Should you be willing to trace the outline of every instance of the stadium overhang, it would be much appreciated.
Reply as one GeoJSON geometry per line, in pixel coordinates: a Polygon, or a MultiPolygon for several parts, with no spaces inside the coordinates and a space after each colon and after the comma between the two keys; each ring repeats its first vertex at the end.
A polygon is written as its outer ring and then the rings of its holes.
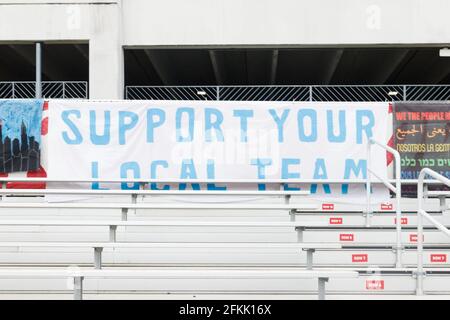
{"type": "Polygon", "coordinates": [[[450,84],[450,58],[440,56],[440,46],[399,46],[341,47],[337,46],[315,47],[255,47],[141,47],[137,48],[127,47],[124,52],[125,66],[125,85],[290,85],[294,84],[313,85],[368,85],[391,84],[450,84]]]}

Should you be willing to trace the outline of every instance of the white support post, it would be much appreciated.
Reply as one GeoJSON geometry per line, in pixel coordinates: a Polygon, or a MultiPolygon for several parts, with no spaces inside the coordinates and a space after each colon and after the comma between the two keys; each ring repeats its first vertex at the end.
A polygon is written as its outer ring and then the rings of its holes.
{"type": "Polygon", "coordinates": [[[290,202],[291,195],[285,195],[285,201],[284,201],[287,206],[288,204],[289,206],[290,202]]]}
{"type": "Polygon", "coordinates": [[[447,209],[446,204],[446,197],[444,196],[439,196],[439,200],[440,210],[443,214],[447,209]]]}
{"type": "Polygon", "coordinates": [[[396,200],[396,268],[402,268],[402,253],[403,248],[402,248],[401,225],[401,220],[402,216],[401,205],[401,159],[399,153],[388,149],[394,156],[395,162],[395,168],[396,190],[395,194],[396,200]]]}
{"type": "Polygon", "coordinates": [[[101,247],[95,247],[94,250],[94,268],[97,269],[102,269],[102,254],[103,248],[101,247]]]}
{"type": "Polygon", "coordinates": [[[326,282],[328,282],[329,278],[323,277],[319,277],[318,280],[318,299],[321,300],[325,300],[326,293],[325,288],[326,282]]]}
{"type": "Polygon", "coordinates": [[[117,226],[115,225],[110,225],[109,228],[109,241],[112,242],[116,242],[117,228],[117,226]]]}
{"type": "Polygon", "coordinates": [[[315,251],[315,249],[309,248],[308,249],[304,249],[307,253],[307,270],[312,270],[313,268],[313,255],[315,251]]]}
{"type": "Polygon", "coordinates": [[[64,82],[62,82],[62,95],[63,99],[64,99],[68,98],[66,96],[66,90],[65,86],[66,88],[66,83],[64,82]]]}
{"type": "Polygon", "coordinates": [[[290,216],[290,220],[291,222],[295,222],[296,218],[296,213],[295,209],[291,209],[289,213],[290,216]]]}
{"type": "Polygon", "coordinates": [[[303,235],[305,228],[306,227],[297,227],[295,228],[297,232],[297,241],[298,243],[302,243],[303,241],[303,235]]]}
{"type": "Polygon", "coordinates": [[[423,182],[426,172],[424,169],[419,173],[417,196],[418,200],[417,217],[417,267],[416,274],[417,280],[416,287],[416,295],[423,295],[423,279],[424,275],[423,264],[423,219],[422,214],[424,191],[424,187],[423,182]]]}
{"type": "Polygon", "coordinates": [[[121,216],[121,220],[123,221],[127,221],[128,219],[128,208],[122,208],[121,211],[122,215],[121,216]]]}
{"type": "Polygon", "coordinates": [[[74,300],[82,300],[83,296],[83,283],[84,277],[80,276],[76,276],[73,278],[74,282],[74,289],[73,293],[74,297],[74,300]]]}
{"type": "MultiPolygon", "coordinates": [[[[139,190],[145,190],[145,187],[146,183],[140,183],[139,186],[139,190]]],[[[142,202],[145,197],[144,193],[143,195],[142,193],[141,198],[142,202]]]]}
{"type": "MultiPolygon", "coordinates": [[[[137,194],[132,194],[132,204],[137,204],[137,194]]],[[[137,212],[137,209],[134,209],[134,214],[138,213],[137,212]]]]}
{"type": "MultiPolygon", "coordinates": [[[[285,195],[284,199],[284,203],[287,205],[291,204],[290,203],[291,195],[285,195]]],[[[291,210],[290,213],[290,221],[295,222],[295,210],[291,210]]],[[[282,188],[284,185],[283,183],[280,187],[280,190],[282,190],[282,188]]]]}

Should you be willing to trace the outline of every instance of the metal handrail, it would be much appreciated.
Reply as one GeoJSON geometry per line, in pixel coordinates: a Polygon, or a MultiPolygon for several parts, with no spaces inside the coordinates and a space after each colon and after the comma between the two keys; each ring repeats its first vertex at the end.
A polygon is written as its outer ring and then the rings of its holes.
{"type": "Polygon", "coordinates": [[[36,86],[36,81],[0,81],[0,99],[35,99],[37,91],[42,91],[43,98],[48,99],[58,98],[59,99],[88,99],[88,81],[42,81],[41,83],[42,87],[36,86]]]}
{"type": "Polygon", "coordinates": [[[263,85],[222,85],[218,86],[204,85],[176,86],[157,86],[135,85],[125,87],[125,99],[174,100],[182,100],[251,101],[384,101],[444,101],[450,99],[450,85],[408,84],[410,85],[263,85]]]}
{"type": "MultiPolygon", "coordinates": [[[[150,178],[128,179],[112,179],[90,178],[59,179],[43,177],[0,177],[0,183],[15,182],[26,182],[31,183],[35,182],[60,183],[137,183],[145,184],[154,183],[194,183],[205,184],[209,183],[238,184],[307,184],[311,183],[324,184],[366,184],[368,179],[180,179],[168,178],[154,179],[150,178]]],[[[418,183],[418,179],[400,179],[401,183],[404,184],[416,185],[418,183]]],[[[427,179],[423,181],[427,184],[442,184],[441,182],[427,179]]],[[[396,182],[398,179],[387,179],[389,183],[396,182]]],[[[378,181],[372,181],[373,184],[381,184],[384,182],[378,181]]]]}
{"type": "MultiPolygon", "coordinates": [[[[25,83],[35,84],[35,81],[0,81],[0,84],[8,84],[12,83],[16,84],[25,83]]],[[[87,83],[87,81],[42,81],[42,83],[87,83]]]]}
{"type": "Polygon", "coordinates": [[[401,269],[402,265],[401,254],[402,249],[401,228],[401,216],[402,212],[401,207],[401,159],[398,151],[371,138],[367,144],[366,187],[366,226],[370,226],[370,216],[372,212],[371,207],[371,175],[373,175],[395,194],[396,202],[396,209],[395,207],[396,215],[396,267],[401,269]],[[377,175],[371,168],[371,151],[374,144],[380,147],[393,155],[395,164],[395,186],[388,180],[377,175]]]}
{"type": "Polygon", "coordinates": [[[426,174],[446,185],[450,187],[450,179],[447,178],[428,168],[421,169],[419,176],[417,196],[418,200],[417,221],[418,234],[417,235],[417,274],[416,295],[423,295],[423,279],[424,275],[423,264],[423,224],[422,217],[424,217],[430,222],[438,229],[448,236],[450,237],[450,230],[443,225],[432,217],[423,209],[424,193],[424,181],[426,174]]]}

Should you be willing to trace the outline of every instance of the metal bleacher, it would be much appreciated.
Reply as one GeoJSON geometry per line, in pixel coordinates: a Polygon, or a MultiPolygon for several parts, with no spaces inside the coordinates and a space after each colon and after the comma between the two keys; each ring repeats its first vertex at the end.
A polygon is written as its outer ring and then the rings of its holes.
{"type": "MultiPolygon", "coordinates": [[[[305,197],[310,192],[281,190],[285,180],[263,181],[280,187],[280,191],[250,191],[246,190],[208,191],[148,190],[149,183],[165,183],[177,181],[132,180],[104,181],[110,183],[139,183],[139,190],[97,190],[52,188],[39,190],[0,189],[0,298],[42,297],[49,295],[65,298],[136,297],[151,298],[159,294],[178,294],[186,296],[209,295],[240,295],[314,297],[325,298],[325,292],[333,297],[358,295],[363,298],[378,295],[399,295],[406,298],[421,295],[450,295],[450,269],[449,265],[450,243],[450,217],[444,197],[450,197],[450,192],[433,193],[424,189],[424,185],[440,183],[450,186],[450,180],[425,168],[417,181],[399,179],[399,169],[394,180],[371,181],[371,175],[365,180],[348,180],[344,182],[363,184],[370,190],[371,184],[383,184],[394,193],[397,201],[386,210],[374,211],[367,192],[366,204],[357,209],[338,205],[330,210],[319,203],[308,202],[305,197]],[[401,199],[399,189],[405,183],[418,185],[418,199],[401,199]],[[79,197],[47,202],[43,195],[79,197]],[[229,196],[242,197],[239,201],[228,201],[229,196]]],[[[0,178],[4,186],[7,181],[45,181],[54,184],[62,182],[43,178],[22,179],[0,178]]],[[[257,180],[236,182],[247,185],[262,182],[257,180]]],[[[182,181],[203,184],[212,181],[182,181]]],[[[395,155],[396,151],[378,144],[395,155]]],[[[316,183],[333,183],[329,180],[316,183]]]]}

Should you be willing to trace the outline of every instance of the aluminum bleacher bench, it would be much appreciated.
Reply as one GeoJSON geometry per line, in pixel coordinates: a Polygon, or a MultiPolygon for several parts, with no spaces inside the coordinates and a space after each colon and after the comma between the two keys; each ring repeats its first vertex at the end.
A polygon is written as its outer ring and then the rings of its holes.
{"type": "Polygon", "coordinates": [[[317,206],[313,204],[246,204],[200,203],[145,203],[85,203],[26,203],[0,202],[0,208],[19,209],[93,209],[120,209],[122,213],[122,220],[127,220],[128,210],[133,209],[147,209],[170,210],[284,210],[288,211],[291,216],[297,212],[297,211],[317,209],[317,206]]]}
{"type": "MultiPolygon", "coordinates": [[[[285,197],[285,204],[288,204],[292,196],[302,196],[309,195],[310,191],[289,191],[279,190],[273,191],[231,190],[222,191],[206,190],[199,191],[193,190],[113,190],[91,189],[0,189],[0,196],[33,196],[56,195],[66,195],[105,196],[111,196],[126,195],[131,196],[132,203],[136,204],[138,196],[190,196],[194,195],[209,196],[256,196],[260,197],[269,196],[285,197]]],[[[317,206],[310,205],[302,206],[302,209],[317,209],[317,206]]]]}
{"type": "Polygon", "coordinates": [[[438,198],[439,200],[440,206],[440,210],[443,212],[450,209],[450,206],[446,204],[446,199],[449,198],[450,198],[450,191],[439,190],[435,191],[431,191],[426,188],[424,188],[424,194],[425,198],[438,198]]]}
{"type": "Polygon", "coordinates": [[[11,270],[0,269],[0,278],[30,278],[34,277],[45,278],[73,278],[74,288],[74,300],[81,300],[83,296],[83,283],[84,279],[91,278],[99,279],[100,278],[113,279],[111,278],[132,279],[157,278],[184,279],[188,278],[195,279],[264,279],[268,278],[285,279],[318,279],[318,296],[319,300],[325,300],[325,283],[331,278],[355,278],[359,276],[359,272],[353,271],[327,270],[272,270],[268,269],[250,270],[214,270],[210,269],[194,270],[66,270],[36,269],[28,270],[24,269],[18,270],[17,269],[11,270]]]}
{"type": "Polygon", "coordinates": [[[57,247],[76,248],[90,248],[94,249],[94,265],[95,269],[102,269],[102,252],[104,248],[260,248],[264,249],[271,248],[290,248],[302,250],[307,252],[307,269],[311,270],[313,266],[313,253],[318,250],[342,249],[342,244],[314,243],[259,243],[255,242],[247,243],[236,243],[228,242],[224,243],[216,242],[189,242],[178,243],[176,242],[116,242],[33,242],[0,242],[0,248],[11,247],[42,247],[53,248],[57,247]]]}
{"type": "Polygon", "coordinates": [[[303,231],[309,227],[326,227],[326,224],[318,222],[278,222],[258,221],[254,222],[238,221],[200,221],[178,220],[172,220],[166,221],[162,220],[146,221],[120,221],[90,220],[86,221],[80,220],[0,220],[0,226],[109,226],[109,239],[112,243],[116,241],[117,227],[293,227],[297,232],[297,238],[298,242],[303,242],[303,231]]]}
{"type": "Polygon", "coordinates": [[[128,211],[130,209],[184,209],[207,210],[211,209],[220,210],[283,210],[294,211],[306,209],[315,209],[318,207],[313,204],[233,204],[211,203],[207,204],[201,203],[141,203],[137,204],[123,203],[44,203],[24,203],[0,202],[0,208],[8,208],[53,209],[120,209],[128,211]]]}
{"type": "Polygon", "coordinates": [[[209,195],[232,196],[240,195],[265,196],[302,196],[309,195],[310,191],[285,191],[281,190],[272,191],[232,190],[224,190],[222,191],[206,190],[199,191],[193,190],[119,190],[88,189],[0,189],[0,195],[145,195],[209,195]]]}
{"type": "Polygon", "coordinates": [[[0,208],[50,208],[61,209],[68,208],[91,209],[212,209],[235,210],[296,210],[316,208],[316,205],[304,204],[219,204],[215,203],[211,204],[187,203],[182,204],[166,203],[159,203],[155,204],[147,203],[132,204],[128,203],[120,204],[122,203],[14,203],[2,202],[0,204],[0,208]]]}

